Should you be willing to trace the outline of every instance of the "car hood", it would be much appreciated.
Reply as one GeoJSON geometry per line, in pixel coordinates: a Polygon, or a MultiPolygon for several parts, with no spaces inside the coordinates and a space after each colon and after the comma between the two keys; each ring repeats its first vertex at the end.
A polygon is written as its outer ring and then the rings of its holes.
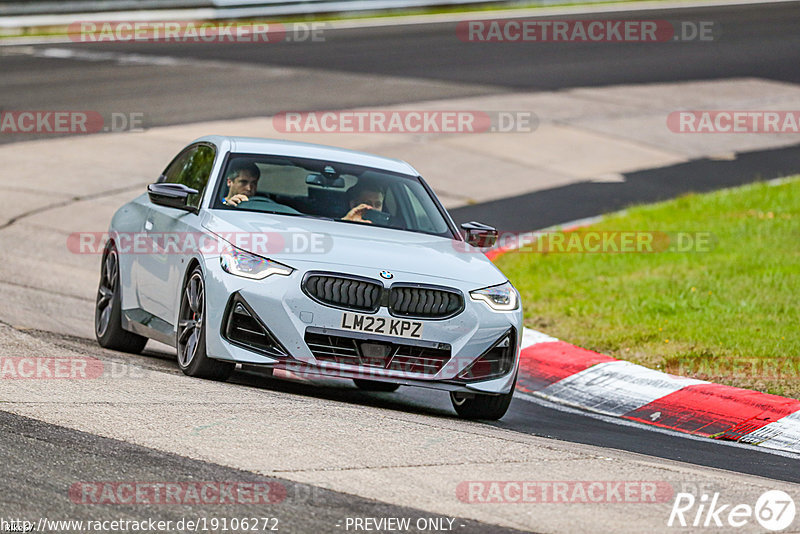
{"type": "Polygon", "coordinates": [[[508,280],[483,253],[463,242],[425,234],[329,220],[241,211],[216,210],[206,212],[202,222],[204,228],[243,249],[291,265],[293,261],[319,264],[322,269],[338,266],[353,266],[434,277],[473,283],[478,287],[500,284],[508,280]]]}

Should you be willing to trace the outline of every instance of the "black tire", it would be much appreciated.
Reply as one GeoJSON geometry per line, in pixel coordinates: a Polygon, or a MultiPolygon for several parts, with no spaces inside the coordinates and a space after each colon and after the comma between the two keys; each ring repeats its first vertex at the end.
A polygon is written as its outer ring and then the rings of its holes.
{"type": "Polygon", "coordinates": [[[452,405],[459,416],[465,419],[476,420],[498,420],[505,415],[512,399],[516,382],[516,375],[510,392],[506,394],[496,395],[475,395],[471,397],[466,397],[454,392],[450,393],[452,405]]]}
{"type": "Polygon", "coordinates": [[[103,253],[101,265],[101,275],[96,299],[95,314],[95,336],[100,346],[109,349],[132,353],[140,353],[144,348],[148,340],[146,337],[124,330],[121,324],[121,298],[120,289],[119,258],[118,253],[113,243],[109,243],[103,253]]]}
{"type": "Polygon", "coordinates": [[[382,392],[395,392],[400,386],[399,384],[369,380],[361,379],[353,379],[353,381],[358,388],[365,391],[382,392]]]}
{"type": "Polygon", "coordinates": [[[208,357],[206,352],[205,303],[204,276],[201,268],[197,265],[188,276],[181,292],[178,326],[176,343],[178,366],[187,376],[223,381],[228,379],[235,368],[235,363],[217,360],[208,357]]]}

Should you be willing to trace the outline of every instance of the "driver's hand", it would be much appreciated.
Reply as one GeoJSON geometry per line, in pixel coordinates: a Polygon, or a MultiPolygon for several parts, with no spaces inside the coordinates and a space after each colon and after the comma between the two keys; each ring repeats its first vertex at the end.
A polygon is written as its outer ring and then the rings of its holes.
{"type": "Polygon", "coordinates": [[[366,204],[360,204],[349,211],[342,219],[345,220],[365,223],[372,224],[372,221],[367,220],[363,219],[363,214],[368,210],[372,210],[373,208],[366,204]]]}
{"type": "Polygon", "coordinates": [[[241,202],[245,202],[249,200],[249,197],[243,194],[237,194],[226,200],[225,204],[234,207],[238,206],[241,202]]]}

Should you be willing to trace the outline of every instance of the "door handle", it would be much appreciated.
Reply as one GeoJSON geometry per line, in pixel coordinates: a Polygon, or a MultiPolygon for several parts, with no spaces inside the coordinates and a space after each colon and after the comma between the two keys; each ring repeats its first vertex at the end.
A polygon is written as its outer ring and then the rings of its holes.
{"type": "Polygon", "coordinates": [[[147,231],[151,231],[153,228],[153,222],[149,219],[145,221],[144,228],[147,231]]]}

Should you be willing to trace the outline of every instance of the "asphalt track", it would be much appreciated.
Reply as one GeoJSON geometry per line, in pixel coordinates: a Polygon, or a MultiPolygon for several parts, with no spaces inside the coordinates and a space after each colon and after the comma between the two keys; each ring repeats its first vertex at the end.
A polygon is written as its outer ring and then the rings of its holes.
{"type": "MultiPolygon", "coordinates": [[[[656,456],[662,458],[756,475],[800,484],[800,472],[797,468],[797,459],[764,452],[756,447],[743,447],[707,440],[695,440],[679,434],[655,432],[643,426],[624,426],[574,412],[568,412],[537,402],[515,398],[506,416],[492,425],[502,428],[533,435],[656,456]]],[[[299,385],[291,382],[272,381],[271,386],[289,391],[354,403],[450,417],[453,413],[448,396],[435,391],[418,388],[403,388],[392,394],[365,393],[355,389],[299,385]]],[[[239,375],[238,380],[256,387],[264,381],[239,375]]]]}
{"type": "Polygon", "coordinates": [[[714,23],[715,40],[659,43],[467,43],[454,38],[456,23],[338,30],[327,33],[324,42],[298,42],[269,44],[236,43],[199,49],[197,44],[123,44],[108,46],[109,50],[217,60],[321,69],[354,73],[409,77],[474,85],[487,85],[516,90],[545,90],[633,83],[647,83],[750,76],[799,83],[800,75],[795,65],[800,38],[796,30],[800,23],[800,11],[796,3],[657,10],[624,14],[573,15],[570,19],[709,21],[714,23]]]}
{"type": "MultiPolygon", "coordinates": [[[[475,46],[452,39],[454,24],[331,31],[324,43],[222,46],[138,44],[102,45],[102,51],[183,58],[188,61],[168,71],[143,62],[121,70],[116,60],[66,61],[23,53],[0,56],[2,109],[99,109],[103,111],[144,111],[152,126],[269,114],[290,109],[316,109],[411,102],[423,99],[586,86],[751,76],[800,83],[800,71],[796,68],[800,43],[800,7],[795,3],[770,5],[698,8],[614,18],[713,20],[723,29],[719,40],[711,43],[556,45],[507,45],[475,46]],[[246,65],[316,69],[302,80],[284,76],[277,70],[263,80],[246,65]],[[411,78],[429,81],[412,86],[397,82],[411,78]],[[377,90],[374,85],[387,77],[390,81],[377,90]],[[244,66],[234,72],[225,64],[244,66]]],[[[7,471],[1,486],[5,495],[17,492],[4,513],[17,512],[39,517],[49,511],[76,518],[74,504],[65,499],[64,484],[74,479],[102,480],[120,472],[130,472],[130,479],[203,477],[213,480],[233,478],[227,468],[85,434],[0,412],[2,455],[20,468],[7,471]],[[81,473],[64,473],[65,465],[81,466],[81,473]]],[[[621,184],[578,184],[521,197],[453,210],[457,220],[479,219],[509,230],[529,230],[597,214],[629,204],[668,198],[688,190],[706,190],[800,171],[800,150],[796,147],[740,155],[736,161],[701,160],[676,167],[631,173],[621,184]],[[689,184],[679,179],[689,172],[706,179],[689,184]]],[[[616,449],[791,482],[800,482],[796,459],[739,447],[612,423],[516,398],[506,418],[494,425],[517,432],[616,449]]],[[[264,380],[247,373],[237,373],[234,382],[293,393],[443,417],[453,417],[446,394],[404,387],[395,394],[370,394],[337,385],[314,386],[278,380],[264,380]]],[[[329,491],[322,502],[297,501],[286,514],[298,531],[311,531],[343,515],[414,515],[421,513],[329,491]]],[[[50,336],[91,353],[97,349],[92,341],[50,336]]],[[[58,45],[62,48],[99,50],[98,45],[58,45]]],[[[161,364],[165,355],[151,353],[143,358],[161,364]]],[[[486,533],[490,527],[465,521],[464,525],[486,533]]],[[[147,516],[145,509],[125,510],[132,517],[147,516]]],[[[0,142],[14,142],[27,137],[3,136],[0,142]]],[[[216,510],[192,509],[200,515],[213,515],[216,510]]],[[[103,510],[93,510],[91,519],[98,519],[103,510]]]]}
{"type": "MultiPolygon", "coordinates": [[[[506,416],[498,422],[489,423],[500,428],[547,438],[616,449],[714,468],[722,469],[790,482],[800,483],[800,473],[796,456],[774,454],[755,447],[681,435],[676,432],[662,431],[636,424],[622,426],[617,423],[520,397],[514,399],[506,416]]],[[[440,417],[451,418],[455,416],[447,394],[422,388],[402,387],[395,393],[369,393],[355,388],[349,380],[321,379],[304,382],[266,377],[256,370],[250,369],[236,372],[229,381],[251,387],[348,403],[440,417]]],[[[28,332],[52,343],[88,355],[102,358],[102,352],[98,350],[94,341],[44,332],[28,332]]],[[[130,359],[157,371],[179,374],[172,353],[165,353],[155,349],[148,349],[142,356],[124,355],[124,359],[130,359]]]]}
{"type": "MultiPolygon", "coordinates": [[[[436,514],[369,500],[287,480],[266,477],[206,462],[201,462],[116,440],[100,437],[0,411],[0,443],[5,465],[0,487],[3,494],[3,518],[46,518],[53,521],[67,519],[75,520],[112,521],[122,518],[132,521],[145,521],[154,517],[161,521],[171,521],[176,526],[182,519],[196,521],[200,518],[258,518],[259,532],[264,525],[275,526],[282,532],[302,533],[338,530],[344,523],[344,518],[354,516],[411,518],[413,524],[421,518],[436,518],[436,514]],[[277,485],[276,502],[265,504],[195,504],[160,506],[157,515],[152,504],[124,504],[116,506],[88,506],[67,492],[76,481],[104,481],[117,479],[121,472],[136,481],[168,480],[178,482],[230,482],[277,485]]],[[[466,519],[455,518],[454,527],[464,533],[511,533],[520,531],[466,519]]],[[[83,529],[64,528],[59,531],[79,531],[83,529]]]]}
{"type": "MultiPolygon", "coordinates": [[[[711,21],[715,26],[714,41],[650,43],[466,43],[456,38],[456,23],[332,30],[324,33],[324,42],[234,43],[73,43],[36,46],[22,50],[0,47],[0,105],[4,109],[62,109],[144,113],[145,127],[276,114],[281,111],[335,109],[357,106],[385,105],[461,96],[629,84],[751,77],[800,83],[800,71],[796,68],[800,46],[800,3],[784,3],[642,11],[632,14],[573,15],[568,18],[622,20],[711,21]],[[67,60],[39,55],[45,48],[90,53],[90,58],[67,60]]],[[[0,144],[31,137],[27,135],[2,135],[0,144]]]]}
{"type": "Polygon", "coordinates": [[[456,222],[481,221],[507,231],[523,232],[543,228],[618,210],[633,204],[662,201],[689,192],[702,192],[797,174],[800,170],[800,146],[738,153],[735,160],[714,160],[705,158],[667,167],[624,173],[624,181],[619,183],[604,183],[582,182],[518,196],[449,210],[456,222]]]}

